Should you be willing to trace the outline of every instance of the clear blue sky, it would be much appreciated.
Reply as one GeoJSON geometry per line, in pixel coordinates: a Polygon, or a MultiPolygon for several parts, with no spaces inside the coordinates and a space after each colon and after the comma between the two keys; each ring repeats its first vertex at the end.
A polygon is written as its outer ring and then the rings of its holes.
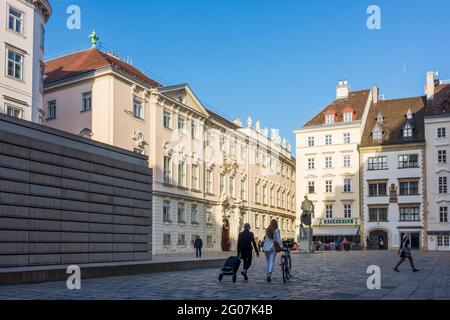
{"type": "Polygon", "coordinates": [[[89,45],[88,35],[95,28],[102,42],[132,57],[134,65],[156,74],[168,84],[188,83],[205,104],[229,117],[252,115],[255,120],[260,119],[262,125],[277,128],[294,144],[293,130],[299,127],[334,98],[338,79],[348,79],[353,90],[369,88],[377,82],[386,98],[422,95],[426,71],[439,70],[442,78],[450,78],[450,43],[447,32],[450,8],[450,0],[346,0],[327,0],[317,1],[295,0],[195,0],[189,1],[155,0],[50,0],[54,8],[53,16],[47,26],[46,43],[46,55],[51,57],[76,48],[89,45]],[[66,25],[66,8],[73,4],[81,7],[82,30],[67,30],[66,25]],[[372,4],[378,4],[382,11],[382,30],[367,30],[367,7],[372,4]]]}

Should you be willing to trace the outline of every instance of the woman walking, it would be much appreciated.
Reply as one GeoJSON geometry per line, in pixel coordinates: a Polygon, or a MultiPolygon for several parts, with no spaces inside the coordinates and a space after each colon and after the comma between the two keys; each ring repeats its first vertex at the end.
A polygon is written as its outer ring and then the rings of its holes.
{"type": "Polygon", "coordinates": [[[402,239],[400,248],[399,249],[398,253],[400,257],[400,260],[394,269],[396,272],[400,272],[398,268],[407,258],[409,261],[413,272],[418,272],[419,270],[415,268],[414,262],[412,257],[410,235],[407,233],[405,233],[402,239]]]}
{"type": "Polygon", "coordinates": [[[263,251],[265,252],[267,265],[267,281],[271,283],[271,278],[277,254],[277,249],[280,250],[282,243],[280,231],[278,228],[278,224],[277,220],[272,220],[268,228],[267,228],[264,240],[263,251]]]}

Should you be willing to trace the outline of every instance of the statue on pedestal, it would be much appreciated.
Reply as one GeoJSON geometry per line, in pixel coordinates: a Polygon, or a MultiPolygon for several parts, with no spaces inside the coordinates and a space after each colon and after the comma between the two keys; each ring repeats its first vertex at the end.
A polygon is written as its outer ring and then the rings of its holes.
{"type": "Polygon", "coordinates": [[[302,253],[310,253],[314,252],[313,237],[313,231],[311,227],[312,223],[312,217],[314,213],[314,206],[313,202],[309,200],[307,196],[305,196],[305,200],[302,203],[301,207],[302,213],[300,219],[301,223],[300,228],[300,233],[299,237],[300,249],[302,253]]]}

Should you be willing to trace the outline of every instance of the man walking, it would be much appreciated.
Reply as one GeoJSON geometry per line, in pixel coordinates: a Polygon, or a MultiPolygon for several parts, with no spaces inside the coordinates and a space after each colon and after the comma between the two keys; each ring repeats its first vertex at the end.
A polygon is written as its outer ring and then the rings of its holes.
{"type": "Polygon", "coordinates": [[[237,255],[242,259],[244,263],[243,267],[244,271],[241,273],[244,277],[244,280],[248,281],[248,277],[247,273],[252,263],[253,247],[255,251],[258,258],[259,256],[259,251],[256,243],[254,238],[254,234],[249,230],[251,229],[250,224],[244,224],[244,230],[239,234],[238,241],[238,250],[237,255]]]}
{"type": "Polygon", "coordinates": [[[194,247],[196,252],[196,258],[201,259],[201,255],[202,253],[201,251],[203,246],[203,242],[201,238],[198,235],[194,243],[194,247]]]}

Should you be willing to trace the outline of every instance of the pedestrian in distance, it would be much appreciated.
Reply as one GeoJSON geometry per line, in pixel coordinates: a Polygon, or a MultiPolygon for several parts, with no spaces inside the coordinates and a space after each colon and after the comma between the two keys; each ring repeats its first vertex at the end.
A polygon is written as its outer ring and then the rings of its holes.
{"type": "Polygon", "coordinates": [[[250,231],[251,227],[248,223],[244,225],[244,230],[239,234],[237,247],[238,249],[238,255],[243,261],[243,267],[244,271],[240,273],[244,276],[244,280],[248,281],[248,271],[252,263],[253,249],[255,250],[257,258],[259,256],[259,252],[254,236],[254,234],[250,231]]]}
{"type": "Polygon", "coordinates": [[[196,254],[196,258],[201,259],[202,253],[203,242],[201,238],[198,235],[194,242],[194,246],[196,254]]]}
{"type": "Polygon", "coordinates": [[[401,241],[401,245],[399,249],[398,254],[400,256],[400,260],[394,268],[394,271],[399,272],[400,272],[398,268],[406,259],[408,259],[412,268],[413,273],[414,272],[418,272],[419,270],[415,267],[414,262],[412,255],[411,244],[410,235],[407,233],[405,233],[401,241]]]}
{"type": "Polygon", "coordinates": [[[265,254],[266,258],[267,268],[267,282],[271,282],[272,275],[277,254],[281,249],[282,242],[281,237],[280,231],[278,228],[278,224],[277,220],[272,220],[268,228],[267,228],[264,240],[263,250],[265,254]]]}

